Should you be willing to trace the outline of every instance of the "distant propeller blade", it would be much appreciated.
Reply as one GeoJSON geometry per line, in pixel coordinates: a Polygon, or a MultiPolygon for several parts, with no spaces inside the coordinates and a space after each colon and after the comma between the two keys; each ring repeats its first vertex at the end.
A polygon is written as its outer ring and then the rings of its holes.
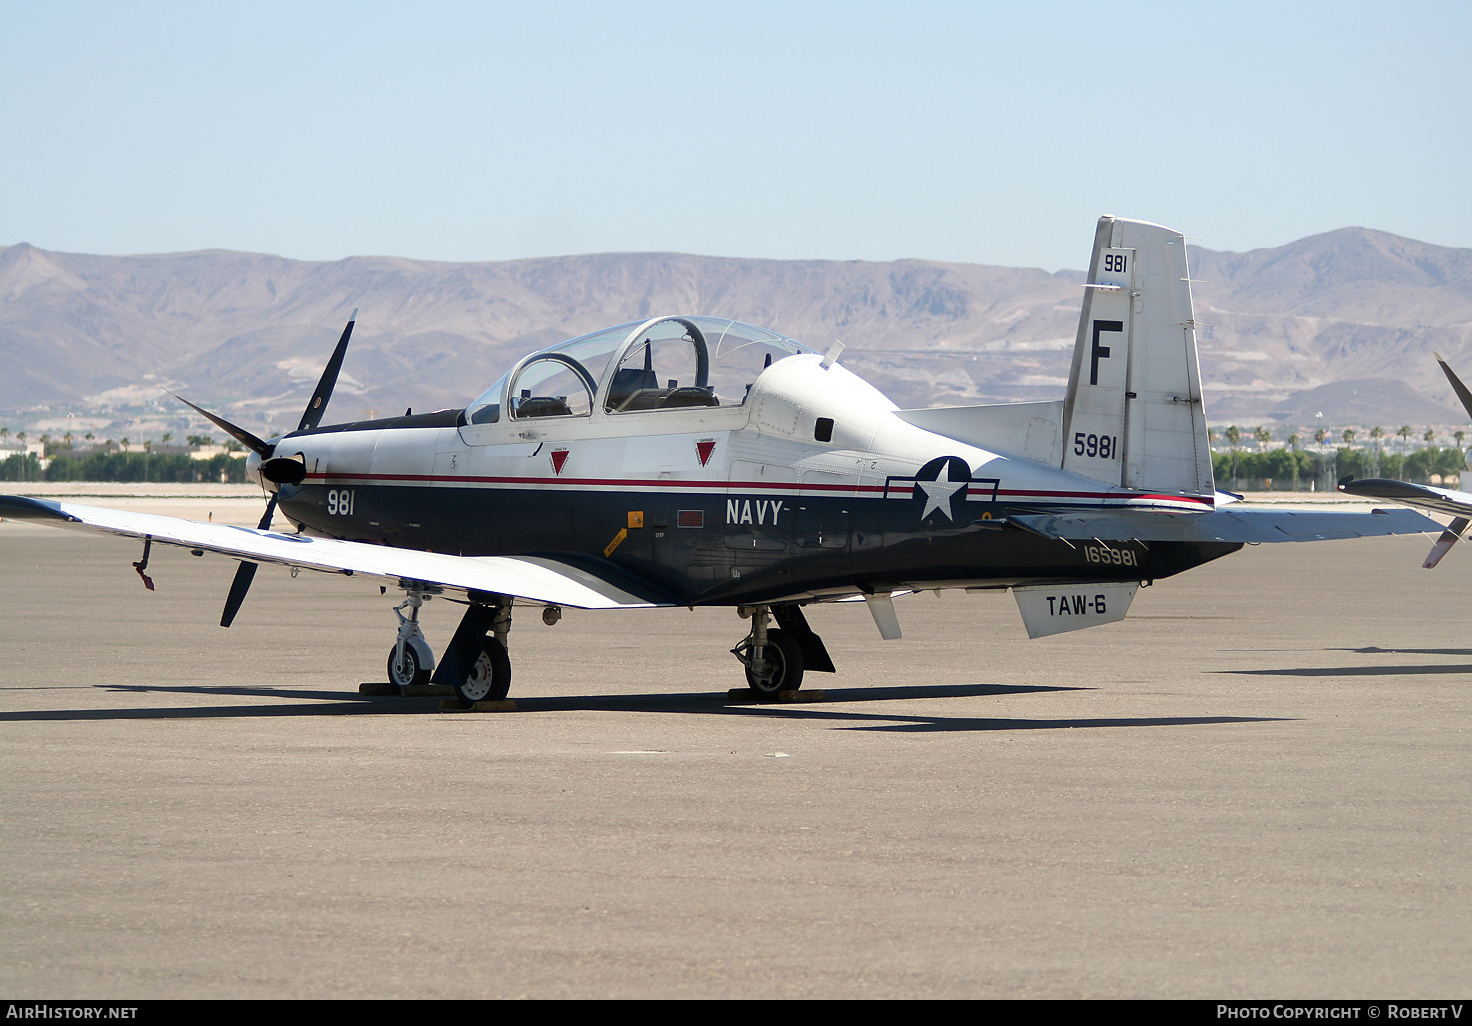
{"type": "Polygon", "coordinates": [[[169,394],[194,410],[231,436],[265,459],[272,454],[274,447],[250,432],[227,421],[194,404],[172,392],[165,389],[169,394]]]}
{"type": "MultiPolygon", "coordinates": [[[[221,627],[230,627],[244,600],[255,575],[258,563],[242,561],[239,565],[228,594],[220,622],[221,627]]],[[[269,530],[277,501],[277,496],[273,494],[258,525],[258,530],[269,530]]]]}
{"type": "Polygon", "coordinates": [[[1472,522],[1465,518],[1455,518],[1434,544],[1422,567],[1430,569],[1435,567],[1446,553],[1460,538],[1472,522]]]}
{"type": "Polygon", "coordinates": [[[1469,416],[1472,417],[1472,391],[1464,384],[1438,352],[1436,358],[1469,416]]]}
{"type": "Polygon", "coordinates": [[[337,345],[324,370],[298,427],[298,431],[314,429],[320,424],[328,402],[335,387],[336,382],[355,323],[358,311],[354,309],[337,345]]]}

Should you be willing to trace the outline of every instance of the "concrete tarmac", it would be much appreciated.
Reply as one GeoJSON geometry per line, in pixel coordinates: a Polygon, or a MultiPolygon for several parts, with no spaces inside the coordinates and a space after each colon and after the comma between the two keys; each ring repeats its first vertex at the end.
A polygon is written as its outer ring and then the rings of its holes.
{"type": "MultiPolygon", "coordinates": [[[[383,680],[395,600],[367,582],[263,567],[233,629],[216,626],[235,562],[155,549],[150,594],[130,567],[140,544],[8,522],[0,528],[0,991],[21,998],[748,997],[1460,997],[1472,992],[1472,817],[1469,813],[1472,545],[1458,547],[1435,572],[1419,569],[1430,538],[1258,546],[1142,591],[1124,623],[1030,642],[1007,594],[915,596],[897,602],[905,639],[883,643],[862,603],[809,610],[840,671],[807,677],[826,701],[765,707],[729,702],[741,668],[727,652],[745,630],[731,610],[569,614],[550,629],[528,608],[512,630],[515,713],[437,713],[437,700],[360,697],[358,682],[383,680]]],[[[443,648],[461,608],[438,599],[423,613],[432,646],[443,648]]]]}

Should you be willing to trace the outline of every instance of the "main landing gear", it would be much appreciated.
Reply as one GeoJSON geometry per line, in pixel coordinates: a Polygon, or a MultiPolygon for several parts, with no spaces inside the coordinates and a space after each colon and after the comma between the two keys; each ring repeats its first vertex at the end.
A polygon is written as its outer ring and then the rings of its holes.
{"type": "MultiPolygon", "coordinates": [[[[463,703],[472,704],[479,702],[504,700],[508,696],[511,680],[511,667],[507,647],[511,618],[511,601],[508,597],[495,607],[495,615],[491,623],[492,633],[482,636],[480,648],[467,673],[459,675],[455,683],[456,690],[463,703]]],[[[472,611],[467,611],[466,618],[472,616],[472,611]]]]}
{"type": "Polygon", "coordinates": [[[744,664],[748,686],[754,697],[762,701],[776,701],[781,692],[799,690],[805,672],[835,672],[835,667],[820,637],[812,631],[800,607],[795,604],[765,605],[737,606],[738,615],[751,621],[751,632],[731,652],[744,664]],[[773,618],[779,626],[768,626],[773,618]]]}

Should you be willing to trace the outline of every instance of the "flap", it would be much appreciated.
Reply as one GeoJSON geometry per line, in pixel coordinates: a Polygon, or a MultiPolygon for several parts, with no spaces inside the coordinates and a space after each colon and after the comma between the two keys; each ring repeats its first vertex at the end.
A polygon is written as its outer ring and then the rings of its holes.
{"type": "Polygon", "coordinates": [[[1326,540],[1434,532],[1440,532],[1441,525],[1412,510],[1396,509],[1375,510],[1371,513],[1235,508],[1204,513],[1121,510],[1104,510],[1070,513],[1008,516],[1008,523],[1046,537],[1068,540],[1209,542],[1253,543],[1326,540]]]}

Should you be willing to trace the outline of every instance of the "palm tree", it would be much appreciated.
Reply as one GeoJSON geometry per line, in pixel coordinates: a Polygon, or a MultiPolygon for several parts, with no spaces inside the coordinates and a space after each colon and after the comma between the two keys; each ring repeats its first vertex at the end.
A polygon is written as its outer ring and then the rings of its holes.
{"type": "Polygon", "coordinates": [[[1233,487],[1238,488],[1238,447],[1241,435],[1239,428],[1234,425],[1226,427],[1224,432],[1231,446],[1232,458],[1232,471],[1233,487]]]}
{"type": "Polygon", "coordinates": [[[1297,457],[1298,448],[1300,440],[1300,436],[1295,432],[1290,434],[1287,440],[1289,445],[1292,462],[1292,490],[1297,491],[1299,488],[1299,467],[1297,457]]]}
{"type": "Polygon", "coordinates": [[[167,447],[173,436],[171,432],[164,432],[161,437],[162,444],[167,447]]]}
{"type": "Polygon", "coordinates": [[[1373,463],[1370,477],[1378,477],[1380,473],[1380,440],[1385,434],[1383,427],[1377,425],[1371,428],[1370,436],[1375,443],[1373,453],[1373,463]]]}

